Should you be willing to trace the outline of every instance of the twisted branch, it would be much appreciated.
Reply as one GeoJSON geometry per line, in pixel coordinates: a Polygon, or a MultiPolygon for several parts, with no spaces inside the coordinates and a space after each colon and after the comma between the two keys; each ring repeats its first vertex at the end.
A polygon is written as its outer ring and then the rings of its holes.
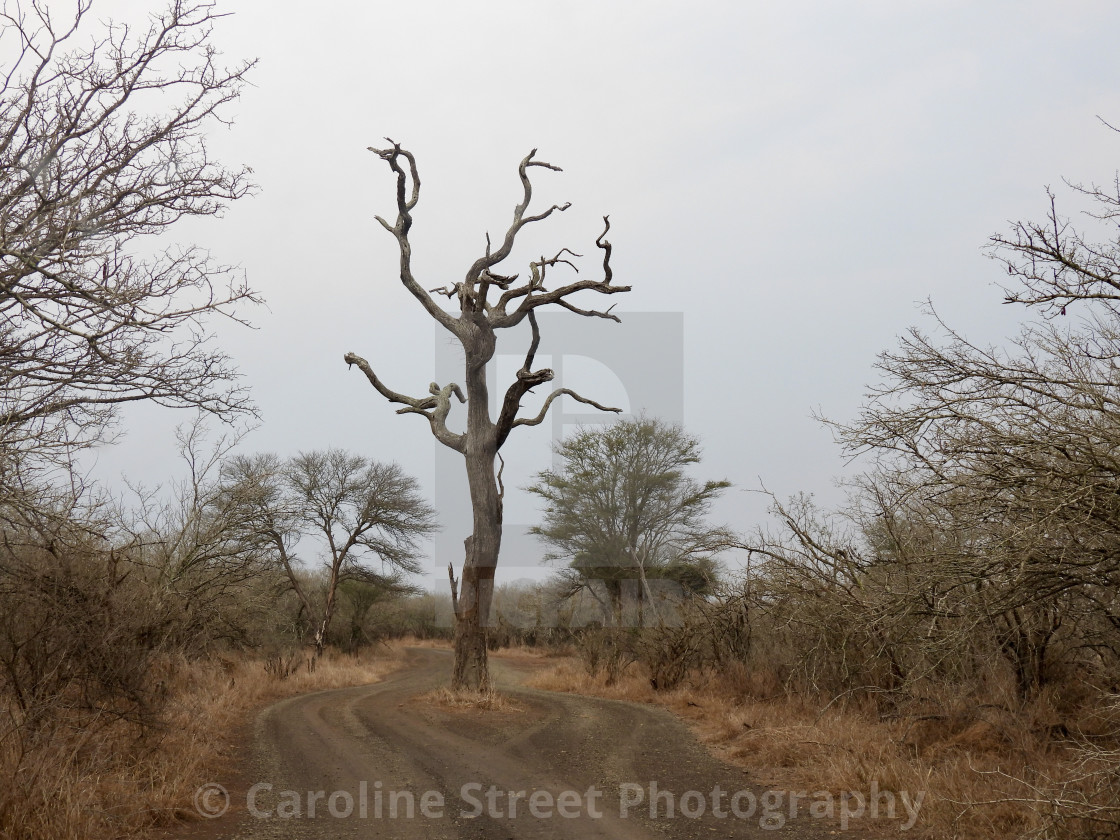
{"type": "Polygon", "coordinates": [[[494,281],[482,276],[486,270],[500,263],[510,255],[517,235],[526,225],[546,219],[555,211],[564,212],[571,206],[569,202],[562,205],[553,205],[541,213],[530,216],[524,216],[532,197],[532,185],[527,172],[528,168],[535,166],[559,172],[561,168],[546,162],[533,160],[538,150],[534,148],[519,164],[519,175],[523,188],[522,201],[515,207],[513,219],[504,236],[502,244],[496,252],[491,250],[488,236],[486,253],[474,262],[468,270],[463,283],[463,288],[469,293],[465,296],[464,308],[467,304],[465,299],[469,297],[475,311],[484,312],[486,305],[485,299],[489,284],[494,281]],[[476,282],[480,284],[476,295],[468,294],[474,290],[476,282]]]}
{"type": "Polygon", "coordinates": [[[631,286],[612,286],[613,272],[610,263],[612,245],[605,237],[610,228],[609,216],[604,216],[604,229],[596,241],[596,246],[603,251],[603,278],[596,280],[580,280],[550,291],[532,285],[533,279],[526,286],[505,293],[489,319],[495,328],[504,328],[514,326],[524,319],[531,310],[549,304],[558,304],[580,315],[605,318],[616,321],[620,320],[609,311],[587,310],[576,307],[563,299],[579,291],[589,290],[602,294],[613,294],[631,291],[631,286]],[[524,298],[520,304],[513,312],[506,314],[504,308],[509,301],[520,296],[524,298]]]}
{"type": "MultiPolygon", "coordinates": [[[[563,171],[550,163],[535,160],[536,148],[520,161],[518,170],[523,196],[514,209],[513,218],[496,250],[487,233],[485,253],[473,262],[462,281],[424,290],[412,276],[409,234],[412,222],[411,211],[419,200],[419,179],[414,156],[390,139],[391,149],[369,149],[387,162],[396,176],[397,219],[393,226],[379,216],[378,220],[397,240],[401,256],[400,273],[402,282],[439,323],[458,337],[466,353],[469,370],[478,370],[492,358],[496,341],[495,330],[515,326],[528,317],[533,336],[522,367],[506,391],[497,421],[492,423],[484,406],[488,405],[484,385],[467,383],[475,408],[468,420],[468,434],[481,434],[500,449],[514,427],[541,424],[554,399],[563,394],[602,411],[619,413],[621,409],[604,406],[564,387],[549,395],[539,415],[531,418],[517,418],[522,398],[537,386],[555,378],[552,369],[532,369],[541,338],[535,314],[537,307],[553,304],[581,316],[620,321],[610,308],[600,310],[578,306],[565,299],[580,291],[613,294],[630,291],[630,286],[614,286],[611,259],[612,247],[606,236],[610,229],[609,217],[603,216],[604,228],[594,243],[603,253],[601,278],[579,279],[550,291],[544,286],[548,269],[563,264],[579,274],[574,260],[581,256],[567,248],[530,263],[530,275],[524,284],[514,287],[519,275],[503,275],[492,270],[511,254],[517,235],[526,226],[568,209],[570,204],[552,205],[538,214],[527,214],[534,190],[527,170],[532,167],[563,171]],[[456,318],[435,303],[433,295],[459,299],[460,313],[456,318]],[[492,286],[502,291],[496,305],[486,301],[492,286]],[[516,309],[507,313],[507,307],[517,302],[516,309]]],[[[430,387],[431,396],[419,400],[387,389],[364,360],[353,354],[346,354],[347,364],[358,364],[374,387],[387,399],[405,406],[397,413],[418,413],[428,418],[436,437],[459,452],[465,451],[465,435],[454,435],[445,427],[452,393],[464,401],[458,386],[430,387]]]]}
{"type": "Polygon", "coordinates": [[[429,385],[429,392],[432,396],[420,399],[396,392],[386,386],[375,373],[367,360],[353,353],[346,353],[344,359],[348,366],[357,365],[377,391],[391,402],[405,405],[396,412],[402,414],[413,413],[422,415],[429,420],[433,434],[439,441],[450,448],[462,452],[464,447],[464,435],[450,432],[446,424],[451,404],[450,398],[453,393],[461,403],[466,403],[466,398],[457,384],[451,383],[441,388],[434,382],[429,385]]]}
{"type": "Polygon", "coordinates": [[[438,305],[416,280],[411,270],[411,246],[408,236],[412,223],[411,211],[418,203],[420,182],[414,156],[387,137],[393,148],[381,150],[371,147],[367,149],[387,162],[396,176],[396,200],[398,211],[396,223],[391,226],[382,216],[375,216],[378,222],[397,239],[400,257],[399,264],[400,278],[403,284],[433,318],[451,332],[455,332],[456,321],[438,305]],[[402,156],[408,162],[408,171],[407,175],[399,160],[402,156]],[[412,189],[409,196],[407,187],[411,177],[412,189]]]}
{"type": "Polygon", "coordinates": [[[532,426],[539,425],[544,419],[553,401],[561,395],[566,395],[582,403],[590,405],[603,412],[621,413],[622,409],[605,406],[593,400],[586,398],[567,388],[562,388],[556,390],[549,395],[539,414],[533,418],[519,418],[514,421],[513,427],[522,426],[532,426]]]}
{"type": "Polygon", "coordinates": [[[496,426],[497,446],[501,447],[514,425],[521,398],[533,388],[554,378],[554,371],[546,368],[533,372],[532,367],[540,341],[540,333],[535,314],[530,311],[529,318],[532,331],[532,340],[521,369],[517,372],[515,380],[507,390],[496,426]]]}

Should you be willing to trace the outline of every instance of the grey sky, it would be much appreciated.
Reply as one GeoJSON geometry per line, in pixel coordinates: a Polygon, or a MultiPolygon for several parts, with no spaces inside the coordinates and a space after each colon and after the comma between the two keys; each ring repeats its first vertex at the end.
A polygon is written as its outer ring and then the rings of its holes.
{"type": "MultiPolygon", "coordinates": [[[[428,288],[457,280],[483,246],[485,232],[502,233],[518,196],[516,163],[533,146],[564,173],[536,172],[540,206],[571,200],[572,210],[532,231],[507,267],[513,274],[530,258],[565,245],[587,255],[586,270],[595,270],[600,217],[610,212],[616,281],[634,286],[616,311],[684,313],[684,424],[706,444],[705,475],[786,495],[804,489],[830,504],[841,498],[832,481],[845,469],[829,432],[809,417],[814,408],[841,420],[855,414],[877,354],[910,324],[925,323],[917,304],[930,297],[947,321],[978,340],[998,340],[1022,314],[1000,305],[1000,267],[982,256],[981,245],[1011,219],[1043,217],[1046,184],[1113,178],[1120,139],[1095,119],[1120,120],[1118,96],[1120,5],[1103,2],[525,2],[292,3],[227,0],[215,43],[231,58],[260,57],[251,88],[211,144],[226,161],[252,165],[262,190],[215,222],[193,223],[175,235],[209,246],[219,260],[240,263],[270,305],[255,314],[256,332],[218,325],[219,337],[251,383],[265,420],[244,448],[285,453],[336,445],[400,463],[433,490],[435,445],[420,418],[401,417],[341,360],[350,349],[366,357],[392,388],[422,394],[433,375],[433,325],[395,279],[395,245],[372,218],[394,212],[388,168],[365,149],[389,135],[417,154],[423,183],[413,236],[417,273],[428,288]]],[[[123,472],[151,484],[175,469],[172,429],[184,416],[141,407],[126,412],[126,440],[101,454],[95,473],[111,481],[123,472]]],[[[507,452],[506,487],[517,487],[549,462],[549,425],[525,432],[507,452]]],[[[731,492],[717,514],[732,525],[750,528],[763,514],[757,496],[731,492]]],[[[136,16],[148,3],[96,2],[98,15],[136,16]]],[[[531,502],[510,489],[506,521],[531,519],[531,502]]],[[[586,392],[610,400],[616,383],[588,374],[586,392]]]]}

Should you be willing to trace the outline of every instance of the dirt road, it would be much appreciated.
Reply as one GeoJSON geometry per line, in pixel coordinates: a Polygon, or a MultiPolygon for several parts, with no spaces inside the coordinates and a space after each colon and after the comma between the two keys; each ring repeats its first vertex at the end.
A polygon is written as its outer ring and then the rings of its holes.
{"type": "MultiPolygon", "coordinates": [[[[525,689],[517,666],[493,660],[495,679],[517,708],[495,711],[449,709],[421,700],[422,695],[449,680],[450,655],[442,650],[410,649],[408,667],[377,684],[294,697],[266,709],[256,721],[252,749],[241,780],[228,782],[229,811],[223,817],[196,825],[192,836],[244,840],[275,838],[474,838],[510,840],[525,838],[740,838],[768,836],[810,838],[837,835],[838,821],[810,817],[811,799],[752,786],[743,772],[713,759],[678,720],[663,711],[637,705],[525,689]]],[[[220,809],[219,791],[208,791],[199,800],[202,808],[220,809]]]]}

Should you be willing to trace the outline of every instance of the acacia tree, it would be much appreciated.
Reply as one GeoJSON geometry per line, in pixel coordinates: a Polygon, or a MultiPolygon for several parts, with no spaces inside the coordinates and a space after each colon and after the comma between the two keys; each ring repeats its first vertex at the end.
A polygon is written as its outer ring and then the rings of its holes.
{"type": "Polygon", "coordinates": [[[236,512],[235,519],[242,526],[237,536],[242,544],[253,547],[268,556],[272,566],[282,571],[299,603],[304,621],[313,622],[315,613],[298,571],[298,558],[295,551],[301,533],[300,508],[286,491],[286,462],[275,453],[258,453],[253,455],[232,455],[221,464],[221,492],[219,504],[222,509],[236,512]]]}
{"type": "Polygon", "coordinates": [[[649,579],[672,579],[691,592],[704,593],[714,585],[714,555],[741,542],[731,530],[705,522],[712,503],[730,484],[726,481],[699,482],[687,475],[686,470],[701,460],[700,442],[680,426],[645,417],[621,421],[607,428],[582,429],[556,446],[562,468],[538,472],[536,482],[526,489],[545,501],[542,523],[530,530],[553,547],[549,559],[569,561],[575,587],[586,589],[598,599],[597,587],[606,591],[607,601],[601,603],[606,621],[617,626],[622,620],[624,580],[637,581],[639,605],[648,604],[656,614],[657,607],[649,579]]]}
{"type": "Polygon", "coordinates": [[[580,279],[549,289],[545,286],[547,271],[562,264],[574,269],[571,259],[578,256],[567,248],[529,263],[529,277],[519,284],[517,275],[505,276],[492,271],[511,255],[518,234],[525,226],[543,220],[571,205],[554,205],[534,215],[526,215],[533,194],[528,170],[534,166],[560,172],[557,166],[535,159],[535,148],[519,164],[522,195],[500,244],[494,250],[488,234],[485,252],[469,266],[463,280],[430,290],[413,275],[409,236],[419,195],[420,182],[415,157],[392,140],[390,149],[369,149],[388,164],[396,178],[396,220],[392,224],[378,215],[377,220],[395,238],[399,250],[399,280],[432,318],[457,339],[465,355],[464,385],[431,383],[427,397],[412,397],[388,388],[365,359],[351,352],[344,355],[345,363],[358,366],[375,389],[391,402],[403,405],[398,414],[415,413],[427,418],[435,439],[464,456],[473,514],[472,534],[466,539],[460,591],[450,570],[456,618],[453,687],[487,689],[486,632],[502,535],[503,489],[496,467],[499,450],[515,427],[541,424],[554,400],[563,394],[601,410],[618,412],[564,387],[550,392],[537,416],[518,417],[521,401],[533,388],[554,379],[550,368],[533,369],[540,338],[535,311],[542,306],[555,305],[582,316],[619,320],[612,312],[578,307],[567,298],[583,290],[607,295],[629,291],[630,287],[614,285],[610,263],[609,218],[604,216],[604,230],[594,242],[603,253],[601,278],[580,279]],[[498,331],[514,327],[527,320],[532,337],[522,366],[506,390],[497,418],[491,416],[485,368],[495,354],[498,331]],[[455,433],[447,425],[452,396],[467,404],[465,432],[455,433]],[[432,295],[445,295],[458,312],[445,310],[432,295]]]}
{"type": "Polygon", "coordinates": [[[377,558],[392,571],[419,572],[416,556],[419,540],[428,536],[434,531],[434,511],[423,499],[413,478],[405,474],[398,465],[375,462],[364,457],[333,449],[323,452],[301,453],[289,461],[285,473],[286,485],[302,521],[315,530],[326,544],[327,587],[320,619],[315,631],[314,642],[317,656],[322,653],[337,604],[338,586],[345,580],[385,581],[384,577],[361,563],[363,556],[377,558]]]}
{"type": "Polygon", "coordinates": [[[211,216],[251,190],[248,168],[227,168],[209,157],[203,132],[223,122],[222,109],[238,97],[251,62],[223,68],[209,39],[216,15],[210,2],[176,0],[140,31],[118,23],[87,26],[92,1],[80,0],[69,17],[35,0],[27,5],[5,2],[0,10],[0,47],[5,59],[0,78],[0,445],[5,451],[48,455],[101,440],[118,404],[139,400],[198,408],[222,417],[252,408],[226,355],[209,344],[205,320],[215,313],[239,319],[237,305],[258,300],[237,273],[213,264],[205,252],[193,247],[169,248],[151,259],[138,256],[138,238],[162,232],[185,216],[211,216]]]}
{"type": "Polygon", "coordinates": [[[285,462],[271,454],[233,457],[224,467],[223,505],[239,512],[238,521],[244,523],[244,541],[268,552],[289,579],[290,585],[311,624],[317,657],[322,654],[337,607],[340,585],[349,582],[369,583],[381,589],[400,589],[398,574],[418,572],[418,542],[434,531],[434,511],[421,496],[416,481],[396,464],[379,462],[337,449],[301,453],[285,462]],[[326,589],[321,606],[317,607],[300,576],[294,546],[306,532],[325,546],[326,589]],[[383,568],[380,573],[367,564],[368,559],[379,560],[383,568]]]}

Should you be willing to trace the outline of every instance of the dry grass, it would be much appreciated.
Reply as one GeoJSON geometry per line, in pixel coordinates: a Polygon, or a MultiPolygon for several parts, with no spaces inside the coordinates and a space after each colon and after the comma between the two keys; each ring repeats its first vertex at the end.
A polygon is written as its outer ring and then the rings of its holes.
{"type": "Polygon", "coordinates": [[[447,711],[461,711],[474,710],[508,712],[523,712],[523,707],[505,694],[492,690],[485,692],[459,691],[446,687],[441,687],[418,697],[419,701],[447,711]]]}
{"type": "Polygon", "coordinates": [[[448,640],[435,638],[420,638],[412,636],[402,637],[395,645],[430,649],[452,650],[453,646],[452,642],[448,640]]]}
{"type": "Polygon", "coordinates": [[[1045,817],[1039,805],[1025,800],[1033,794],[1028,783],[1065,778],[1073,771],[1073,751],[1053,735],[1057,719],[1086,733],[1116,725],[1116,721],[1100,722],[1085,708],[1074,723],[1060,697],[1045,694],[1028,709],[1013,714],[998,704],[972,705],[957,692],[925,697],[910,708],[884,714],[873,697],[843,698],[836,702],[787,695],[762,676],[719,674],[695,675],[688,685],[672,692],[655,693],[644,675],[632,668],[612,687],[590,675],[576,659],[562,661],[530,678],[533,687],[661,705],[677,713],[719,757],[749,770],[751,777],[762,783],[784,789],[869,792],[873,781],[880,791],[926,793],[917,824],[908,836],[986,840],[1018,838],[1043,826],[1045,817]]]}
{"type": "Polygon", "coordinates": [[[398,645],[362,659],[331,654],[320,660],[312,673],[304,663],[283,681],[266,673],[263,660],[230,654],[205,661],[163,660],[155,676],[162,681],[167,699],[158,723],[144,731],[126,721],[64,719],[61,713],[48,736],[40,740],[25,739],[21,757],[15,738],[6,738],[0,748],[0,803],[0,837],[24,840],[92,840],[141,836],[148,830],[182,819],[196,818],[192,799],[200,784],[226,770],[250,713],[274,700],[298,693],[376,682],[399,665],[400,649],[398,645]]]}

